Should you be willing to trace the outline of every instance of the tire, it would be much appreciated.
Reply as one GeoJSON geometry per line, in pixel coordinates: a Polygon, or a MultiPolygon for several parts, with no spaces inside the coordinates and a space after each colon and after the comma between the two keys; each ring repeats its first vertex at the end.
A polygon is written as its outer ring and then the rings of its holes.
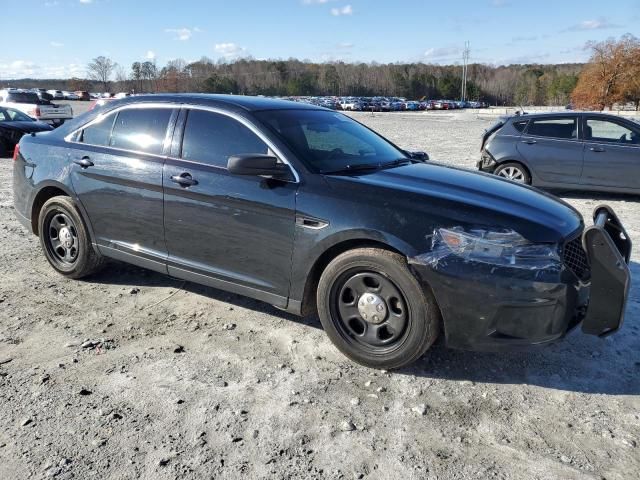
{"type": "Polygon", "coordinates": [[[439,333],[441,318],[435,299],[428,288],[421,284],[409,269],[404,257],[386,250],[375,248],[359,248],[343,253],[330,262],[320,277],[317,293],[317,303],[320,320],[329,338],[340,351],[353,361],[372,368],[395,369],[411,364],[423,355],[436,339],[439,333]]]}
{"type": "Polygon", "coordinates": [[[38,220],[38,229],[41,246],[49,263],[57,272],[66,277],[74,279],[79,279],[97,272],[105,263],[104,258],[93,248],[88,231],[74,203],[68,196],[57,196],[46,201],[41,209],[38,220]]]}
{"type": "Polygon", "coordinates": [[[503,178],[508,179],[517,183],[521,183],[529,185],[531,184],[531,177],[526,167],[521,164],[517,162],[508,162],[501,164],[495,169],[494,174],[503,178]]]}
{"type": "Polygon", "coordinates": [[[13,153],[13,149],[11,149],[10,143],[6,140],[0,138],[0,158],[5,158],[11,157],[13,153]]]}

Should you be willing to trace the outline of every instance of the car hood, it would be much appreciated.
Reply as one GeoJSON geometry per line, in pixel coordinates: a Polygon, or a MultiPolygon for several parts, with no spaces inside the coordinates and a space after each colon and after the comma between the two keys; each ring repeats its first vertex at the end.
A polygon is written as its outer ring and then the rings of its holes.
{"type": "Polygon", "coordinates": [[[355,182],[365,189],[392,190],[384,193],[386,199],[393,201],[396,208],[402,208],[403,202],[410,208],[416,208],[415,203],[420,203],[423,212],[443,226],[461,226],[481,225],[513,229],[532,242],[559,242],[571,237],[583,229],[582,216],[571,206],[550,194],[494,176],[447,166],[427,163],[410,165],[349,176],[327,176],[329,183],[355,182]],[[394,193],[403,191],[404,195],[394,193]]]}
{"type": "Polygon", "coordinates": [[[43,122],[33,121],[12,121],[10,122],[0,122],[0,128],[3,128],[18,131],[24,133],[33,133],[54,130],[51,126],[43,122]]]}

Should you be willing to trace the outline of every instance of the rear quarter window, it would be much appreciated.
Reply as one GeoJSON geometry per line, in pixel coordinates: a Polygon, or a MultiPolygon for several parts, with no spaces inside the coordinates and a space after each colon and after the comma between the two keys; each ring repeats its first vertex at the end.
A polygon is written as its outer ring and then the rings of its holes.
{"type": "Polygon", "coordinates": [[[528,123],[528,120],[524,120],[520,121],[517,121],[512,124],[514,129],[521,133],[524,131],[528,123]]]}

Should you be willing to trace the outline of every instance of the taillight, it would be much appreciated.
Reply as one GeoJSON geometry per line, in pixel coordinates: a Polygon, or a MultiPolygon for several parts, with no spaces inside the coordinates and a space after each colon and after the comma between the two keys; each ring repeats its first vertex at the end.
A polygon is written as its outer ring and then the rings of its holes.
{"type": "Polygon", "coordinates": [[[20,149],[19,146],[19,144],[16,144],[14,150],[13,157],[13,161],[16,161],[18,157],[20,149]]]}
{"type": "Polygon", "coordinates": [[[35,116],[39,118],[41,115],[41,111],[39,107],[36,107],[35,112],[35,116]]]}

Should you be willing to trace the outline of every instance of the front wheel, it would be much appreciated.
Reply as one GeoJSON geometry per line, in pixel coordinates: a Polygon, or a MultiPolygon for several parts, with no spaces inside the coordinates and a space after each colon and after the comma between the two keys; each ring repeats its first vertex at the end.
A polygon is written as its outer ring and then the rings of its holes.
{"type": "Polygon", "coordinates": [[[40,212],[38,227],[41,246],[48,261],[55,270],[66,277],[77,279],[90,275],[100,269],[103,264],[103,257],[95,250],[91,244],[89,233],[73,202],[69,197],[59,196],[50,199],[44,204],[40,212]]]}
{"type": "Polygon", "coordinates": [[[361,248],[345,252],[334,259],[321,274],[317,294],[317,302],[320,319],[324,329],[331,340],[341,352],[354,361],[369,367],[389,369],[399,368],[414,362],[431,346],[438,336],[440,324],[440,312],[430,291],[418,281],[409,269],[404,258],[396,253],[374,248],[361,248]]]}

